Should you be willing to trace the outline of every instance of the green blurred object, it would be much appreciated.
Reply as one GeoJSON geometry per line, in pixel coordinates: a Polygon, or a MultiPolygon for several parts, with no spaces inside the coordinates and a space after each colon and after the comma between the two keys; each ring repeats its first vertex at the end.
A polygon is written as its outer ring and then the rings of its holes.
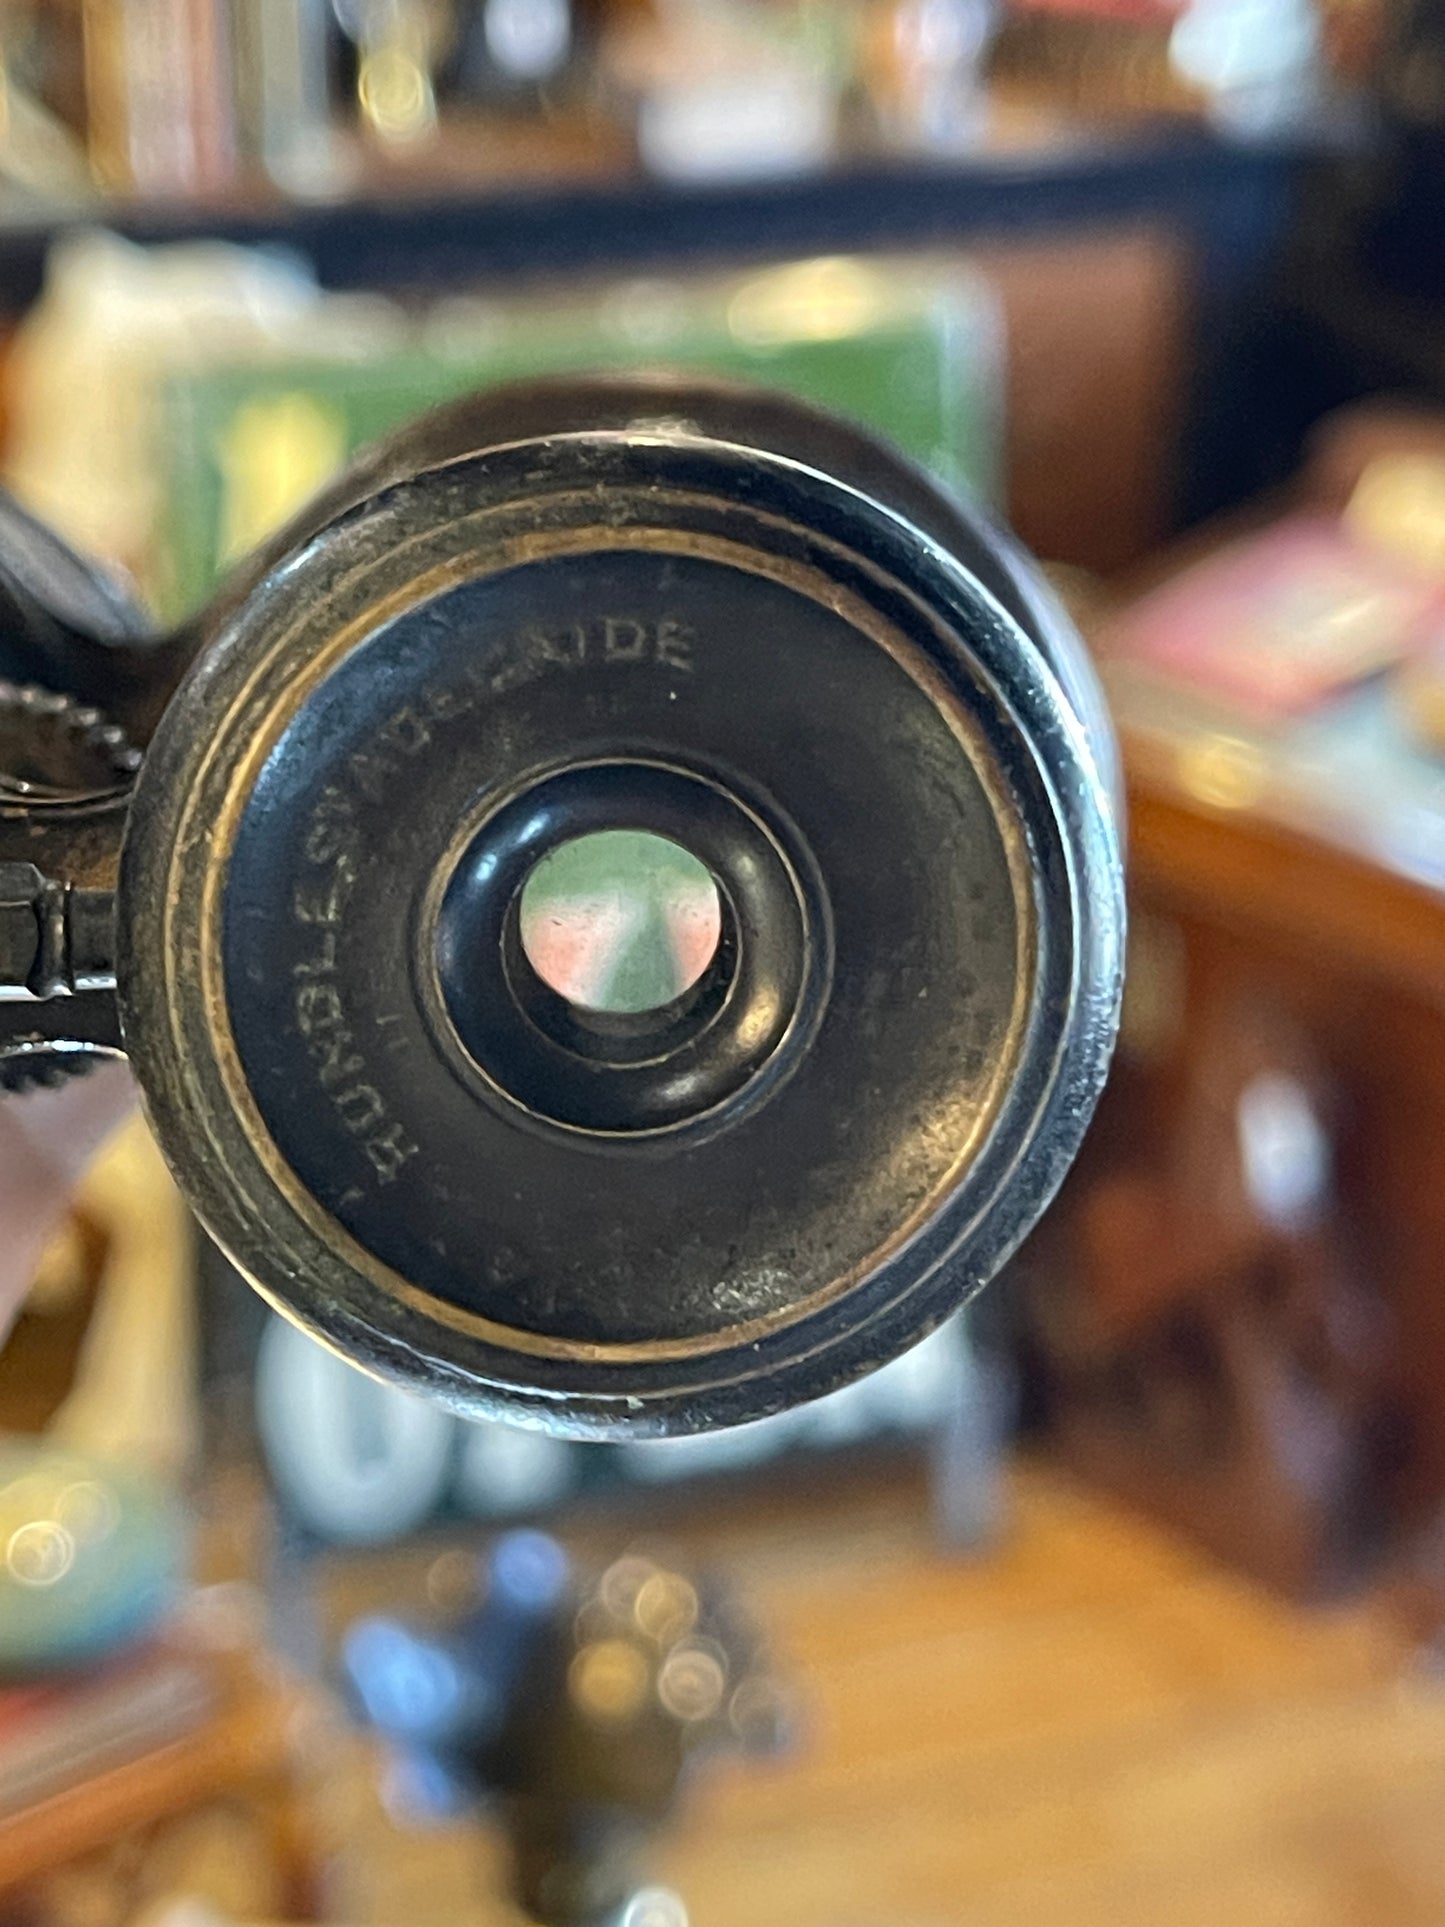
{"type": "Polygon", "coordinates": [[[699,370],[784,390],[881,434],[944,481],[987,498],[995,491],[1000,449],[1001,353],[996,301],[986,279],[962,263],[918,258],[824,258],[726,276],[633,280],[539,296],[445,301],[410,329],[379,329],[375,354],[329,355],[324,304],[318,316],[314,356],[232,362],[174,378],[166,388],[163,538],[152,593],[164,616],[178,618],[205,600],[226,568],[284,520],[359,448],[411,417],[462,392],[536,374],[649,366],[699,370]]]}
{"type": "Polygon", "coordinates": [[[152,1479],[28,1437],[0,1438],[0,1681],[32,1677],[97,1659],[143,1636],[174,1606],[186,1573],[186,1537],[175,1498],[152,1479]]]}

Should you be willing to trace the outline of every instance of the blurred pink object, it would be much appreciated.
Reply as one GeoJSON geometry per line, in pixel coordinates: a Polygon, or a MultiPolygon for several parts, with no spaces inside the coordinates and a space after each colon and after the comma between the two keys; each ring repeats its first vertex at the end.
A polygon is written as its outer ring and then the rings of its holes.
{"type": "Polygon", "coordinates": [[[1306,514],[1282,520],[1262,533],[1221,550],[1144,596],[1098,634],[1099,649],[1106,658],[1194,685],[1264,716],[1286,716],[1307,710],[1425,647],[1445,616],[1445,579],[1366,545],[1334,517],[1306,514]]]}

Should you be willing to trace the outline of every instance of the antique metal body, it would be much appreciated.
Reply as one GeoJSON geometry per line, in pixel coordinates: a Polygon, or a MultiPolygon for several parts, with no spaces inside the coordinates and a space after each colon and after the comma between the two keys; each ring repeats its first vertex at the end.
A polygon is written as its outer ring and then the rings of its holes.
{"type": "Polygon", "coordinates": [[[132,1059],[158,1138],[204,1223],[268,1298],[358,1362],[457,1403],[581,1434],[679,1430],[743,1421],[836,1386],[917,1340],[993,1274],[1037,1218],[1070,1163],[1105,1074],[1118,1012],[1122,917],[1109,733],[1083,651],[1010,543],[864,436],[777,397],[663,379],[553,383],[496,391],[439,413],[380,447],[240,575],[186,635],[148,644],[125,632],[23,667],[27,678],[107,705],[145,751],[138,779],[82,799],[0,798],[0,878],[34,907],[37,954],[2,896],[0,1048],[53,1068],[57,1049],[122,1047],[132,1059]],[[627,1021],[581,1010],[540,981],[518,942],[518,894],[536,862],[599,827],[654,831],[699,856],[718,885],[722,940],[697,985],[666,1007],[627,1021]]]}

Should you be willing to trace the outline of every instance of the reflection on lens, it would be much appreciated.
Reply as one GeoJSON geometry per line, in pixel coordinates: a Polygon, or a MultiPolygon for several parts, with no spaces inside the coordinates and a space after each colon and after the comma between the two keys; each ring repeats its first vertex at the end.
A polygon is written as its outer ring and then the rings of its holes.
{"type": "Polygon", "coordinates": [[[27,1587],[42,1588],[54,1585],[70,1571],[75,1559],[75,1539],[65,1527],[54,1519],[36,1519],[20,1527],[10,1536],[6,1548],[6,1569],[16,1582],[27,1587]]]}
{"type": "Polygon", "coordinates": [[[659,1570],[646,1580],[638,1592],[633,1607],[633,1616],[640,1630],[664,1647],[674,1644],[691,1632],[698,1618],[699,1604],[695,1588],[682,1575],[659,1570]]]}
{"type": "Polygon", "coordinates": [[[52,1509],[54,1517],[79,1543],[97,1542],[110,1536],[119,1521],[119,1505],[113,1493],[105,1486],[95,1480],[78,1480],[64,1487],[56,1497],[52,1509]]]}
{"type": "Polygon", "coordinates": [[[643,1588],[658,1570],[653,1561],[640,1555],[630,1554],[617,1560],[606,1570],[599,1584],[599,1596],[606,1611],[621,1623],[631,1618],[637,1600],[643,1588]]]}
{"type": "Polygon", "coordinates": [[[712,1718],[721,1706],[726,1688],[725,1666],[716,1653],[700,1646],[678,1648],[668,1657],[659,1675],[658,1694],[665,1709],[676,1718],[689,1724],[712,1718]]]}

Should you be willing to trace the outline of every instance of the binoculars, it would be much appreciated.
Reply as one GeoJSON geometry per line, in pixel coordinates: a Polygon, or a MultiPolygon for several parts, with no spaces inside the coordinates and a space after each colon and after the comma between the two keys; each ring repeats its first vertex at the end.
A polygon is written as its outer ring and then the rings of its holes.
{"type": "Polygon", "coordinates": [[[663,376],[543,382],[493,390],[431,415],[373,449],[175,633],[157,636],[102,575],[11,504],[0,517],[0,1082],[13,1092],[124,1052],[178,1185],[229,1258],[274,1305],[359,1365],[453,1404],[576,1436],[685,1432],[757,1418],[845,1383],[920,1339],[997,1272],[1045,1207],[1073,1158],[1107,1070],[1120,1002],[1123,914],[1112,739],[1086,654],[1040,577],[1007,537],[860,431],[769,393],[663,376]],[[633,915],[586,868],[613,860],[619,834],[657,853],[673,894],[654,908],[679,968],[610,998],[560,966],[633,915]]]}

